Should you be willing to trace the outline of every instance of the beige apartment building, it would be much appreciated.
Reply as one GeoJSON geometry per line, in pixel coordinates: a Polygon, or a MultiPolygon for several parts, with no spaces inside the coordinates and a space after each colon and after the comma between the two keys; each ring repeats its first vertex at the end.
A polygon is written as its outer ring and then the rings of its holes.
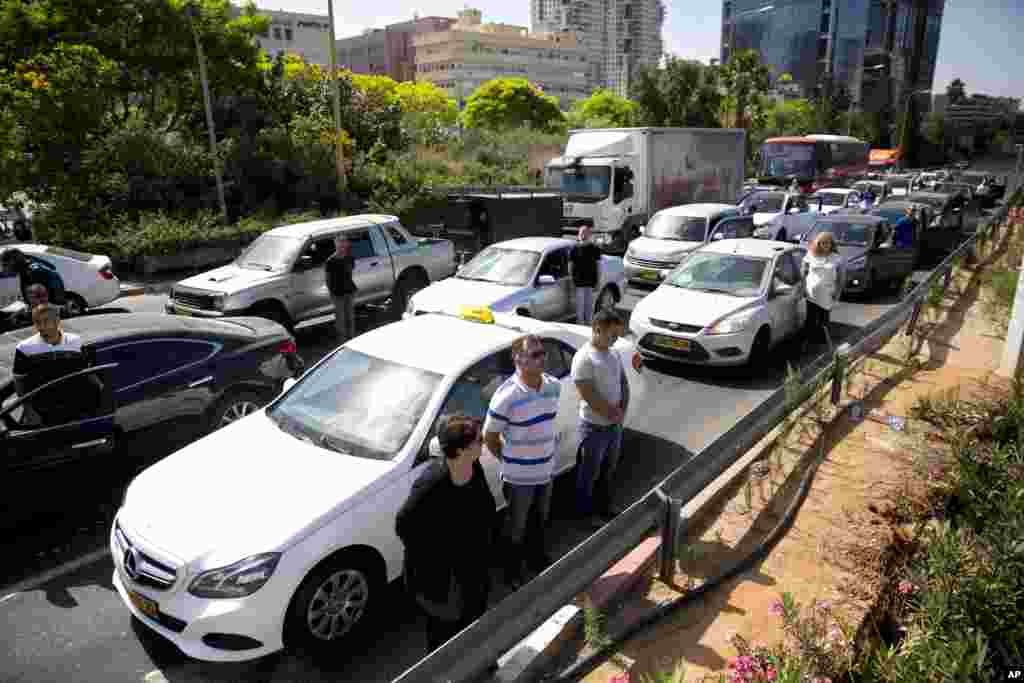
{"type": "MultiPolygon", "coordinates": [[[[260,9],[258,13],[269,17],[271,22],[269,28],[257,38],[257,46],[265,50],[272,60],[280,54],[291,54],[303,57],[307,63],[325,66],[329,65],[330,35],[328,17],[324,15],[309,14],[285,11],[260,9]]],[[[231,10],[233,16],[239,16],[242,10],[233,4],[231,10]]]]}
{"type": "Polygon", "coordinates": [[[591,90],[588,80],[589,53],[578,41],[573,31],[532,34],[524,27],[504,24],[482,23],[480,10],[466,9],[459,13],[458,20],[447,30],[414,35],[416,79],[433,82],[461,104],[483,83],[496,78],[521,77],[538,86],[548,95],[557,97],[563,109],[572,101],[589,97],[591,90]]]}

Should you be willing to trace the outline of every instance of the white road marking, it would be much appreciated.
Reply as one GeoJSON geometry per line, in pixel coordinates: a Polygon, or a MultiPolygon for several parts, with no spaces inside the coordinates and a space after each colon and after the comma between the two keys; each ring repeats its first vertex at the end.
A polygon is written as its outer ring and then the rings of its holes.
{"type": "Polygon", "coordinates": [[[16,592],[7,595],[1,598],[0,599],[0,604],[1,604],[20,595],[20,593],[16,592]]]}
{"type": "Polygon", "coordinates": [[[105,547],[86,554],[68,562],[12,585],[0,588],[0,594],[10,594],[0,599],[0,604],[19,593],[31,591],[59,577],[77,570],[82,567],[89,565],[109,556],[109,550],[105,547]]]}

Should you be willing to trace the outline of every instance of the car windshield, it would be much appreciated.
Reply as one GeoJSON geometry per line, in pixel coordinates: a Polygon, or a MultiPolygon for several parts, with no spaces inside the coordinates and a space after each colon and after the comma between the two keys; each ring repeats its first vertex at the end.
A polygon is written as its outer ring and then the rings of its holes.
{"type": "Polygon", "coordinates": [[[645,228],[644,235],[650,238],[696,242],[703,242],[706,236],[707,220],[701,217],[670,215],[661,213],[654,216],[645,228]]]}
{"type": "Polygon", "coordinates": [[[803,241],[809,242],[820,233],[827,232],[832,234],[837,244],[848,246],[869,246],[873,228],[870,224],[834,221],[817,223],[812,230],[803,236],[803,241]]]}
{"type": "Polygon", "coordinates": [[[832,192],[822,192],[815,194],[812,198],[812,204],[816,202],[820,198],[824,206],[841,206],[843,205],[847,195],[842,193],[832,192]]]}
{"type": "Polygon", "coordinates": [[[774,213],[781,212],[786,195],[779,193],[759,193],[745,200],[745,206],[751,209],[756,213],[774,213]]]}
{"type": "Polygon", "coordinates": [[[343,347],[302,379],[281,401],[266,413],[279,428],[297,438],[346,455],[389,461],[400,451],[419,422],[430,400],[442,382],[442,375],[371,356],[347,347],[343,347]]]}
{"type": "Polygon", "coordinates": [[[665,284],[677,288],[725,294],[740,297],[755,297],[760,293],[767,260],[753,257],[699,251],[691,255],[666,277],[665,284]]]}
{"type": "Polygon", "coordinates": [[[265,234],[259,237],[242,252],[235,261],[236,265],[243,268],[271,271],[278,271],[287,269],[294,261],[297,256],[302,245],[302,239],[265,234]]]}
{"type": "Polygon", "coordinates": [[[456,275],[458,279],[481,281],[510,285],[524,285],[529,282],[541,257],[537,252],[496,247],[491,246],[485,249],[463,266],[456,275]]]}
{"type": "Polygon", "coordinates": [[[579,167],[568,167],[561,170],[560,179],[551,174],[549,183],[558,183],[557,188],[568,194],[594,194],[605,198],[609,195],[611,179],[611,168],[606,166],[595,166],[591,167],[581,166],[579,167]]]}

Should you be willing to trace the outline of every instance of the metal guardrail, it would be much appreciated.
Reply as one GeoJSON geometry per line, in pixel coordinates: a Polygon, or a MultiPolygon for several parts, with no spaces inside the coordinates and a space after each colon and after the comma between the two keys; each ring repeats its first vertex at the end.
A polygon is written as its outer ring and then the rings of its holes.
{"type": "Polygon", "coordinates": [[[800,372],[799,390],[787,396],[786,386],[780,387],[736,424],[667,477],[649,493],[530,582],[492,608],[471,625],[395,679],[393,683],[455,683],[476,677],[581,592],[658,527],[668,527],[662,557],[672,557],[679,527],[678,512],[783,421],[786,416],[806,400],[816,388],[832,381],[832,404],[840,403],[844,367],[859,357],[877,350],[909,321],[907,334],[913,334],[913,327],[932,288],[942,277],[945,290],[956,260],[971,253],[979,239],[997,238],[999,225],[1008,216],[1005,204],[944,260],[898,304],[856,334],[830,354],[823,354],[800,372]]]}

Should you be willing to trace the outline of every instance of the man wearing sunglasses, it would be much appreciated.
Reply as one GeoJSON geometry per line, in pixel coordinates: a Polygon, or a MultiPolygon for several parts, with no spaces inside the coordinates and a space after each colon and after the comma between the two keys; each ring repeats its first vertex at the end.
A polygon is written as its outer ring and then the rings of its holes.
{"type": "Polygon", "coordinates": [[[546,354],[542,341],[533,334],[516,340],[511,347],[517,372],[500,386],[490,401],[484,426],[484,442],[492,454],[500,461],[504,495],[508,503],[508,529],[505,568],[506,583],[516,589],[524,582],[524,563],[539,574],[552,563],[545,550],[545,533],[549,517],[557,431],[556,421],[561,387],[559,381],[544,372],[546,354]],[[531,533],[527,539],[528,522],[531,533]]]}

